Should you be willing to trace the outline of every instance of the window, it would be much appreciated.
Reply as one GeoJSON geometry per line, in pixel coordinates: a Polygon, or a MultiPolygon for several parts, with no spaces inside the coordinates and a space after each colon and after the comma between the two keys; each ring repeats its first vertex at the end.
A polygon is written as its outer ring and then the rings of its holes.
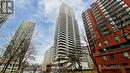
{"type": "Polygon", "coordinates": [[[11,66],[12,66],[12,64],[8,65],[11,66]]]}
{"type": "Polygon", "coordinates": [[[130,10],[130,8],[128,8],[125,10],[129,12],[130,10]]]}
{"type": "Polygon", "coordinates": [[[0,13],[3,14],[12,14],[14,11],[14,7],[13,9],[14,5],[12,1],[8,1],[4,0],[6,1],[0,1],[0,3],[1,7],[0,5],[1,10],[0,13]]]}
{"type": "Polygon", "coordinates": [[[122,0],[118,0],[116,1],[120,1],[122,0]]]}
{"type": "Polygon", "coordinates": [[[107,61],[107,57],[105,56],[102,57],[104,61],[107,61]]]}
{"type": "Polygon", "coordinates": [[[127,52],[123,52],[123,53],[125,59],[129,59],[130,57],[129,53],[127,52]]]}
{"type": "Polygon", "coordinates": [[[113,54],[110,55],[110,60],[114,60],[115,58],[113,54]]]}
{"type": "Polygon", "coordinates": [[[100,42],[98,45],[99,50],[100,49],[102,49],[102,46],[100,42]]]}
{"type": "Polygon", "coordinates": [[[108,41],[106,39],[104,42],[105,47],[106,46],[108,46],[108,41]]]}
{"type": "Polygon", "coordinates": [[[126,38],[129,39],[130,38],[129,33],[125,33],[126,38]]]}
{"type": "Polygon", "coordinates": [[[120,42],[120,37],[116,36],[115,39],[115,40],[117,43],[120,42]]]}
{"type": "Polygon", "coordinates": [[[129,39],[130,37],[129,35],[127,35],[127,39],[129,39]]]}
{"type": "Polygon", "coordinates": [[[99,43],[98,46],[99,52],[103,52],[103,49],[101,43],[99,43]]]}
{"type": "Polygon", "coordinates": [[[117,68],[119,66],[116,64],[110,64],[109,67],[113,68],[117,68]]]}
{"type": "Polygon", "coordinates": [[[109,33],[109,31],[102,31],[103,35],[105,35],[109,33]]]}

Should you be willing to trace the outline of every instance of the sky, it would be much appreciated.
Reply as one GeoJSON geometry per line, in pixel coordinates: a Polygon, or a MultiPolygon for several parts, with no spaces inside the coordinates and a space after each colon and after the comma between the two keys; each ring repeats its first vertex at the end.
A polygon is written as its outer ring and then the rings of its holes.
{"type": "Polygon", "coordinates": [[[12,36],[13,36],[23,20],[27,20],[36,23],[36,25],[33,38],[32,41],[35,44],[36,48],[36,60],[32,63],[36,63],[40,64],[43,63],[45,51],[50,48],[53,44],[54,40],[53,42],[54,37],[56,22],[59,9],[60,6],[62,2],[64,2],[74,9],[79,28],[80,34],[83,33],[80,31],[84,31],[84,29],[81,14],[84,11],[92,4],[93,0],[13,0],[14,2],[15,9],[14,14],[11,15],[2,27],[1,29],[0,27],[0,48],[2,48],[7,45],[6,44],[10,43],[7,41],[11,40],[12,36]]]}

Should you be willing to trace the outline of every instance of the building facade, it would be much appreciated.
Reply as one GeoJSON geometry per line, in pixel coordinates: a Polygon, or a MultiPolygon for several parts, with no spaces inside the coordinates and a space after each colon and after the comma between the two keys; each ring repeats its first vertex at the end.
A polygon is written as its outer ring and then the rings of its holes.
{"type": "Polygon", "coordinates": [[[23,21],[13,37],[6,49],[5,53],[3,54],[3,58],[8,62],[4,64],[6,65],[2,65],[5,66],[7,65],[5,64],[9,64],[7,63],[12,64],[10,65],[13,67],[7,66],[11,68],[7,68],[11,71],[15,70],[16,71],[18,67],[22,62],[29,47],[31,39],[32,39],[32,37],[34,30],[35,24],[31,22],[27,21],[23,21]],[[10,62],[7,61],[11,60],[10,61],[10,62]]]}
{"type": "Polygon", "coordinates": [[[84,25],[86,32],[89,44],[93,53],[93,57],[95,58],[98,65],[107,73],[113,72],[114,73],[114,71],[118,73],[124,71],[122,72],[128,73],[130,72],[129,68],[130,64],[130,28],[130,1],[128,0],[98,0],[90,6],[92,7],[86,10],[86,11],[82,13],[82,17],[83,19],[84,25]],[[104,69],[107,69],[109,68],[114,69],[108,72],[106,71],[109,71],[104,69]]]}
{"type": "Polygon", "coordinates": [[[82,70],[86,70],[93,69],[93,62],[90,56],[89,52],[89,48],[90,47],[86,46],[81,45],[82,49],[82,56],[83,60],[81,62],[82,66],[82,70]]]}
{"type": "Polygon", "coordinates": [[[14,4],[12,0],[0,0],[0,28],[4,23],[7,19],[8,19],[9,15],[13,14],[14,10],[14,4]]]}
{"type": "Polygon", "coordinates": [[[76,53],[75,54],[80,52],[81,51],[80,40],[79,35],[79,31],[77,21],[75,17],[75,15],[73,9],[64,3],[63,2],[60,8],[59,13],[57,20],[55,33],[54,42],[54,56],[53,58],[55,62],[54,63],[58,62],[57,63],[59,62],[55,61],[59,59],[61,64],[63,62],[64,62],[65,59],[67,59],[68,55],[72,54],[76,53]]]}
{"type": "Polygon", "coordinates": [[[42,67],[42,70],[43,72],[48,71],[47,68],[48,70],[47,66],[48,68],[49,64],[51,69],[51,65],[53,61],[52,59],[53,57],[53,48],[54,50],[53,45],[52,47],[48,49],[45,53],[44,60],[42,67]]]}

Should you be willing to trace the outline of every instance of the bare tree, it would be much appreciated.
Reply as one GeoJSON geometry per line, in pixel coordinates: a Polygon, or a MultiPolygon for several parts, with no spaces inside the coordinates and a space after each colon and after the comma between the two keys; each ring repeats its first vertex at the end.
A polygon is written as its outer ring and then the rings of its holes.
{"type": "Polygon", "coordinates": [[[23,71],[27,66],[28,62],[32,60],[35,60],[35,46],[32,44],[31,44],[28,49],[25,55],[23,60],[22,61],[19,65],[17,71],[18,72],[22,73],[23,71]],[[25,65],[26,67],[24,67],[25,65]]]}
{"type": "Polygon", "coordinates": [[[8,56],[5,58],[8,58],[7,62],[4,67],[1,71],[2,73],[6,73],[5,72],[9,65],[12,60],[13,62],[15,58],[20,59],[18,60],[17,60],[20,64],[24,58],[25,54],[27,51],[30,44],[30,40],[33,39],[31,37],[33,33],[34,29],[32,26],[29,26],[28,30],[27,28],[28,31],[21,32],[19,36],[19,32],[21,28],[19,26],[19,28],[16,33],[12,40],[11,41],[4,54],[8,56]]]}
{"type": "MultiPolygon", "coordinates": [[[[7,55],[6,54],[4,55],[5,52],[7,47],[9,44],[8,43],[4,43],[3,45],[2,43],[0,50],[1,50],[0,55],[1,56],[0,59],[0,65],[2,65],[4,63],[7,58],[6,59],[7,55]]],[[[0,35],[0,39],[10,42],[11,40],[9,37],[7,40],[7,37],[5,37],[9,35],[4,36],[6,35],[1,34],[3,35],[0,35]]]]}
{"type": "Polygon", "coordinates": [[[93,39],[91,42],[91,46],[90,43],[90,41],[89,43],[87,39],[84,34],[83,36],[82,34],[82,37],[85,42],[86,46],[88,46],[88,54],[92,60],[94,64],[96,67],[97,72],[100,73],[101,73],[98,65],[95,58],[93,56],[93,50],[95,47],[95,43],[96,45],[97,41],[93,39]]]}
{"type": "MultiPolygon", "coordinates": [[[[22,41],[18,47],[11,56],[10,55],[8,62],[7,60],[7,65],[6,63],[4,67],[1,71],[2,73],[6,73],[5,72],[8,67],[8,66],[13,58],[20,48],[23,43],[25,39],[25,37],[23,41],[22,39],[22,41]]],[[[11,47],[10,49],[12,49],[11,47]]]]}

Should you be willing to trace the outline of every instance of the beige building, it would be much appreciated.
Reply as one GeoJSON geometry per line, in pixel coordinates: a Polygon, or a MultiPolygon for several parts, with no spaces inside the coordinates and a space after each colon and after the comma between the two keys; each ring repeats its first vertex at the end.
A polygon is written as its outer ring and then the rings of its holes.
{"type": "Polygon", "coordinates": [[[42,66],[42,71],[46,71],[46,66],[50,64],[52,64],[52,60],[53,52],[53,47],[50,48],[45,52],[43,65],[42,66]]]}
{"type": "Polygon", "coordinates": [[[82,67],[83,70],[88,69],[93,69],[93,62],[89,54],[89,47],[87,46],[83,46],[82,44],[81,48],[82,46],[82,54],[83,60],[81,61],[82,67]]]}
{"type": "Polygon", "coordinates": [[[81,50],[81,45],[79,35],[79,30],[77,21],[75,15],[74,11],[71,7],[64,3],[62,3],[59,9],[59,14],[57,18],[56,25],[54,40],[54,48],[53,61],[53,65],[52,69],[54,70],[51,70],[55,73],[57,73],[59,71],[60,67],[62,69],[65,67],[69,66],[67,65],[61,65],[61,67],[60,66],[60,64],[61,64],[68,60],[69,57],[67,56],[74,54],[79,54],[80,56],[81,50]]]}
{"type": "Polygon", "coordinates": [[[15,34],[12,38],[12,39],[7,47],[5,52],[4,53],[2,57],[3,59],[7,58],[5,59],[10,59],[11,57],[11,61],[8,63],[9,62],[6,63],[6,62],[0,66],[2,68],[5,66],[7,65],[5,64],[10,64],[8,66],[8,70],[6,70],[6,72],[9,71],[9,72],[14,71],[15,72],[18,68],[19,65],[17,64],[21,64],[24,59],[27,49],[28,50],[30,43],[30,42],[32,38],[33,33],[35,28],[35,23],[28,21],[23,21],[20,26],[17,30],[15,34]],[[14,65],[14,69],[13,67],[14,65]]]}

